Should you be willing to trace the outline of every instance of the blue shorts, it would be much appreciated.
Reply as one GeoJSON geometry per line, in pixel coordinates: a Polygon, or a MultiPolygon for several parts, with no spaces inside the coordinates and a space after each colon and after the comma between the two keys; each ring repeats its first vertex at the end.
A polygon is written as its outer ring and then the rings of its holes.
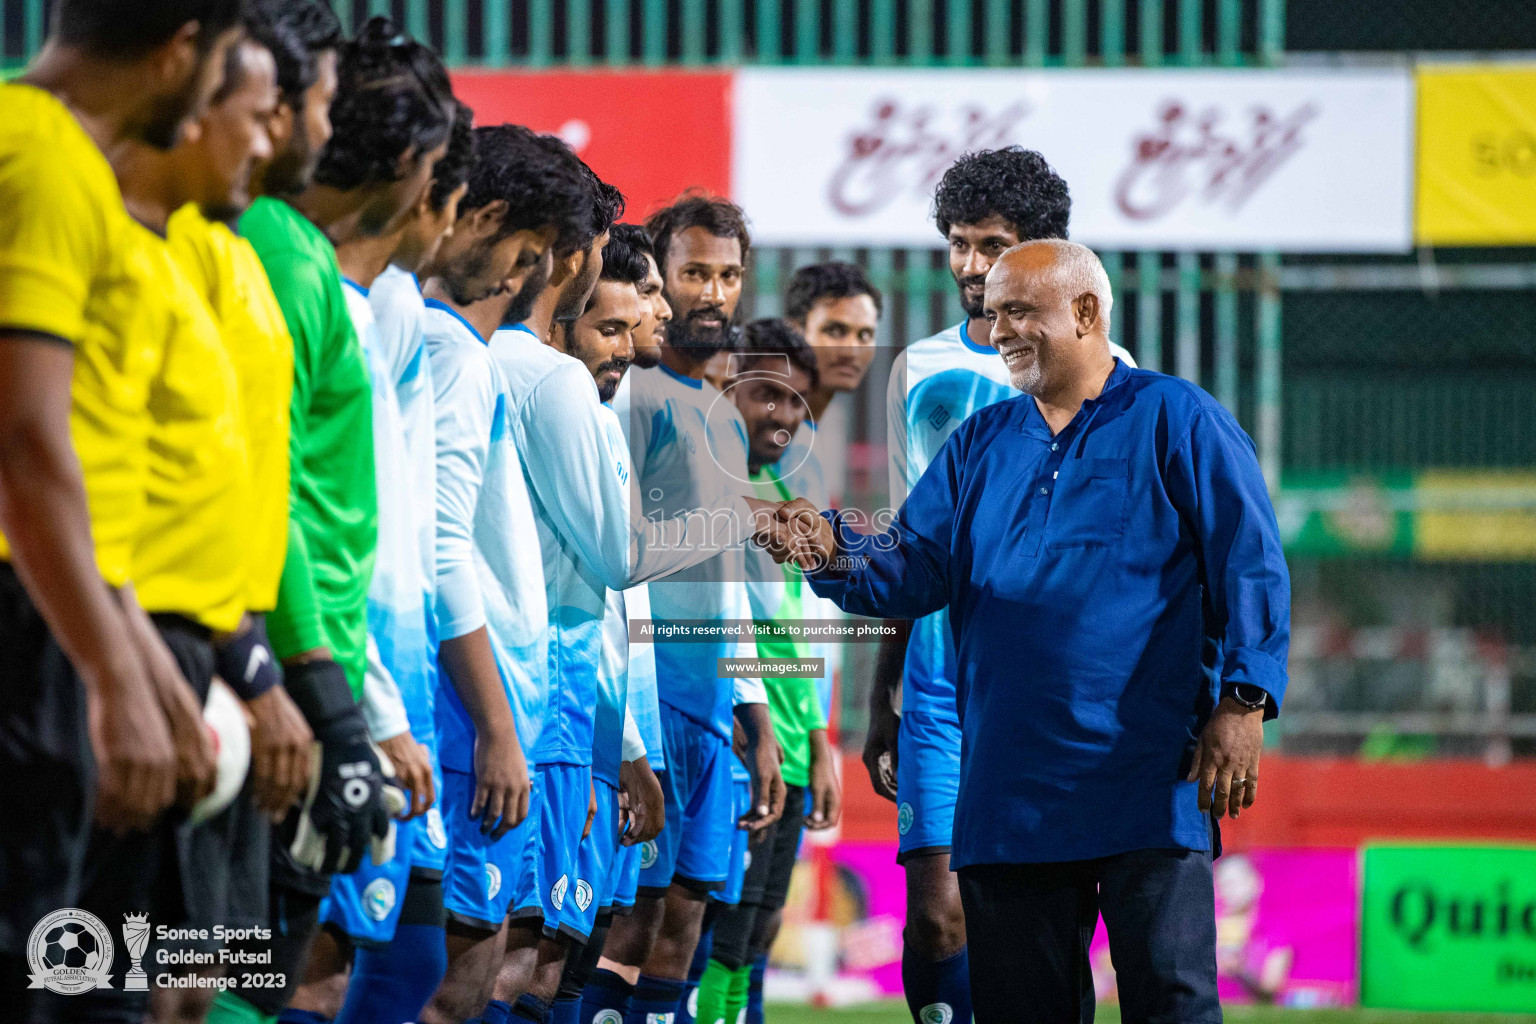
{"type": "Polygon", "coordinates": [[[374,865],[370,856],[365,856],[361,867],[354,873],[333,875],[329,894],[322,901],[319,912],[320,920],[340,929],[356,946],[363,948],[380,948],[392,941],[406,888],[409,882],[418,833],[426,832],[424,816],[407,821],[396,821],[395,857],[381,865],[374,865]]]}
{"type": "MultiPolygon", "coordinates": [[[[475,786],[473,774],[443,769],[444,783],[441,793],[442,816],[446,827],[447,838],[443,876],[443,900],[447,916],[451,921],[487,932],[498,931],[506,917],[534,830],[530,821],[526,820],[497,841],[482,833],[480,821],[470,818],[475,786]]],[[[530,809],[538,798],[539,778],[534,773],[530,809]]]]}
{"type": "Polygon", "coordinates": [[[604,905],[605,909],[610,906],[616,908],[634,908],[642,865],[646,856],[653,859],[656,855],[656,843],[652,840],[632,846],[620,846],[616,852],[613,864],[610,902],[604,905]]]}
{"type": "Polygon", "coordinates": [[[546,936],[564,933],[580,942],[586,940],[598,907],[593,882],[579,875],[578,854],[592,790],[591,768],[584,765],[553,764],[537,767],[528,823],[533,829],[515,885],[510,918],[520,921],[541,923],[546,936]]]}
{"type": "Polygon", "coordinates": [[[567,898],[562,924],[567,924],[584,939],[589,937],[599,912],[613,906],[615,889],[619,881],[616,869],[620,847],[618,790],[604,780],[594,778],[593,785],[596,797],[596,809],[590,834],[581,841],[577,855],[577,871],[578,887],[589,884],[596,897],[583,906],[567,898]]]}
{"type": "MultiPolygon", "coordinates": [[[[725,887],[713,895],[720,903],[734,905],[740,902],[744,879],[751,857],[749,845],[750,833],[738,827],[734,829],[729,855],[728,873],[725,887]]],[[[732,786],[733,810],[734,819],[738,819],[751,811],[752,789],[750,781],[735,777],[732,786]]]]}
{"type": "Polygon", "coordinates": [[[437,801],[418,821],[420,826],[415,829],[415,840],[411,855],[412,870],[416,874],[431,878],[441,878],[446,860],[447,840],[441,809],[444,780],[434,750],[432,760],[437,801]]]}
{"type": "Polygon", "coordinates": [[[958,723],[916,711],[902,714],[898,736],[897,790],[898,812],[898,863],[915,854],[944,852],[951,848],[959,778],[961,733],[958,723]]]}
{"type": "Polygon", "coordinates": [[[735,831],[730,764],[735,760],[729,743],[711,730],[664,703],[660,707],[660,720],[667,771],[661,777],[665,800],[665,826],[654,842],[654,856],[643,855],[639,889],[653,895],[662,893],[673,881],[699,892],[721,891],[727,881],[729,854],[735,831]]]}

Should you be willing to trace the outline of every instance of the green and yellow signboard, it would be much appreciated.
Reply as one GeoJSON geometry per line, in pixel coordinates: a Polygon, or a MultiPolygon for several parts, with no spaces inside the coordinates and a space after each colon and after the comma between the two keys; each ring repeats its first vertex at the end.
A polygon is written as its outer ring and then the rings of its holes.
{"type": "Polygon", "coordinates": [[[1431,561],[1511,561],[1536,559],[1536,472],[1502,470],[1429,470],[1425,471],[1367,474],[1340,472],[1287,473],[1274,503],[1283,544],[1288,554],[1310,556],[1372,555],[1431,561]]]}
{"type": "Polygon", "coordinates": [[[1364,849],[1361,962],[1361,1000],[1365,1006],[1433,1011],[1536,1012],[1536,847],[1379,845],[1364,849]]]}

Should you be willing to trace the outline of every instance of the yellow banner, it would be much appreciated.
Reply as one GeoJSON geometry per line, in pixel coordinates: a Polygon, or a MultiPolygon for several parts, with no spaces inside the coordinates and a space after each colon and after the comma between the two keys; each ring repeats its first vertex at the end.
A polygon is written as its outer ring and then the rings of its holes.
{"type": "Polygon", "coordinates": [[[1416,238],[1420,245],[1536,245],[1536,66],[1422,66],[1418,72],[1418,134],[1416,238]]]}

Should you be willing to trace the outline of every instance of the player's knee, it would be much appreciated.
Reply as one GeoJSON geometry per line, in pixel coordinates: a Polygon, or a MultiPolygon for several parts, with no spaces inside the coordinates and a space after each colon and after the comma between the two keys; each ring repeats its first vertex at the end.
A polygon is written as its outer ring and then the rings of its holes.
{"type": "Polygon", "coordinates": [[[956,953],[967,944],[964,916],[957,892],[949,899],[943,892],[934,892],[922,901],[909,904],[907,922],[904,937],[907,944],[925,957],[936,960],[946,958],[956,953]]]}
{"type": "Polygon", "coordinates": [[[663,915],[663,903],[659,898],[640,897],[636,902],[631,914],[615,918],[604,944],[602,956],[623,965],[638,968],[646,961],[657,936],[663,915]]]}
{"type": "Polygon", "coordinates": [[[645,973],[658,977],[680,979],[686,977],[699,938],[705,907],[702,896],[679,891],[680,887],[674,886],[674,890],[667,898],[665,912],[654,944],[644,966],[645,973]]]}
{"type": "Polygon", "coordinates": [[[483,979],[475,972],[464,971],[461,965],[450,964],[446,973],[421,1014],[421,1024],[457,1024],[473,1017],[484,1007],[483,979]]]}

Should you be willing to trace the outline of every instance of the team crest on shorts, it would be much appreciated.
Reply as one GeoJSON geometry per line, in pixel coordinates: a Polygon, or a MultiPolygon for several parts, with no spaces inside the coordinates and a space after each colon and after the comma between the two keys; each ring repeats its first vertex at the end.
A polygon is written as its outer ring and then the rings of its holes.
{"type": "Polygon", "coordinates": [[[112,989],[110,977],[114,956],[114,945],[110,932],[100,919],[86,910],[67,908],[47,914],[31,929],[26,950],[30,971],[30,989],[44,989],[60,995],[73,995],[96,989],[112,989]]]}
{"type": "Polygon", "coordinates": [[[556,910],[562,909],[564,900],[569,886],[568,875],[562,874],[552,887],[550,893],[551,903],[556,910]]]}
{"type": "Polygon", "coordinates": [[[593,900],[593,891],[591,885],[584,879],[578,879],[575,887],[574,898],[578,908],[583,914],[587,911],[593,900]]]}
{"type": "Polygon", "coordinates": [[[361,895],[362,906],[366,915],[375,922],[383,922],[393,909],[396,901],[396,888],[390,880],[385,878],[376,878],[365,887],[361,895]]]}
{"type": "Polygon", "coordinates": [[[593,1018],[591,1024],[623,1024],[623,1017],[618,1011],[611,1009],[605,1009],[598,1012],[593,1018]]]}
{"type": "Polygon", "coordinates": [[[496,865],[487,863],[485,867],[487,890],[487,899],[494,899],[499,892],[502,884],[501,872],[496,865]]]}
{"type": "Polygon", "coordinates": [[[445,829],[440,811],[435,806],[427,811],[426,829],[428,839],[435,848],[440,850],[445,849],[447,844],[445,829]]]}
{"type": "Polygon", "coordinates": [[[640,865],[642,869],[649,869],[655,865],[659,856],[657,844],[654,840],[648,840],[641,844],[640,859],[640,865]]]}
{"type": "Polygon", "coordinates": [[[904,835],[910,830],[914,822],[915,815],[912,807],[909,802],[903,802],[899,805],[897,824],[899,834],[904,835]]]}
{"type": "Polygon", "coordinates": [[[948,1003],[935,1003],[923,1007],[918,1016],[919,1024],[951,1024],[955,1013],[948,1003]]]}

